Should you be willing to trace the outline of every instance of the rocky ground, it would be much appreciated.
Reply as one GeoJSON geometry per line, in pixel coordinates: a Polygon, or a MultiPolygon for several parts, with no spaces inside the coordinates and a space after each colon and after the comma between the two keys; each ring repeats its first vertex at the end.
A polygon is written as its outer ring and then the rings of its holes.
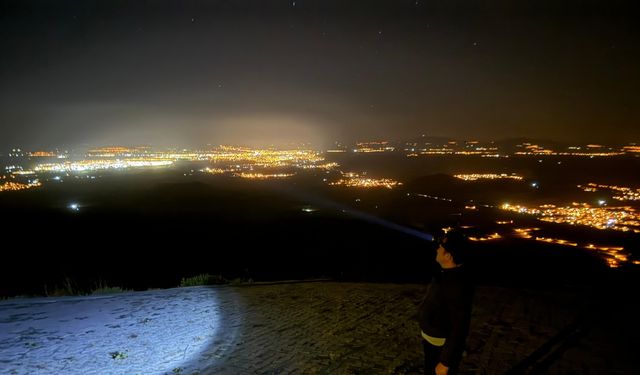
{"type": "MultiPolygon", "coordinates": [[[[415,316],[417,306],[426,287],[422,285],[355,283],[344,283],[323,281],[183,288],[126,293],[107,296],[23,299],[0,301],[0,372],[12,374],[382,374],[422,374],[422,357],[419,330],[415,316]]],[[[633,374],[639,367],[633,346],[639,342],[627,323],[636,316],[632,309],[616,312],[613,318],[597,316],[584,320],[585,304],[581,290],[567,288],[553,291],[527,290],[485,286],[477,288],[467,353],[461,366],[462,374],[502,374],[514,369],[522,373],[581,374],[633,374]]]]}

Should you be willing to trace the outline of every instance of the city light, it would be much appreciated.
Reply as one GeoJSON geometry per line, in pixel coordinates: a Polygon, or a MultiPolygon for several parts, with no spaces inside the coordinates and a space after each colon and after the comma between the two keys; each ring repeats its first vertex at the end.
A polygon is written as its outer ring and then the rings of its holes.
{"type": "Polygon", "coordinates": [[[578,185],[576,186],[586,192],[595,192],[599,190],[603,190],[611,192],[614,194],[611,198],[621,201],[635,201],[640,200],[640,188],[635,189],[628,187],[612,185],[608,185],[592,183],[588,183],[587,185],[578,185]]]}
{"type": "Polygon", "coordinates": [[[206,167],[208,168],[201,169],[200,171],[205,173],[214,174],[221,174],[226,172],[227,170],[220,168],[212,168],[206,167]]]}
{"type": "Polygon", "coordinates": [[[234,174],[235,176],[247,179],[260,179],[258,180],[267,179],[277,179],[286,178],[296,175],[292,173],[277,173],[273,174],[255,173],[246,173],[242,172],[244,173],[238,173],[234,174]]]}
{"type": "Polygon", "coordinates": [[[113,160],[109,159],[97,159],[93,160],[85,160],[73,162],[55,163],[48,163],[38,164],[34,169],[35,172],[80,172],[100,170],[115,169],[142,168],[147,167],[155,167],[168,166],[173,164],[173,161],[169,160],[145,159],[117,159],[113,160]]]}
{"type": "Polygon", "coordinates": [[[640,216],[634,208],[629,206],[621,207],[592,207],[586,203],[578,203],[574,202],[571,206],[557,207],[554,205],[544,205],[537,207],[527,207],[520,205],[503,204],[500,208],[504,210],[525,214],[537,216],[538,220],[557,223],[575,225],[584,225],[599,229],[611,229],[625,232],[630,231],[636,233],[640,233],[640,216]]]}
{"type": "Polygon", "coordinates": [[[0,184],[0,192],[15,191],[25,190],[42,186],[42,184],[37,180],[33,180],[32,182],[28,183],[21,183],[8,181],[3,183],[4,184],[0,184]]]}
{"type": "Polygon", "coordinates": [[[363,177],[356,173],[352,172],[343,173],[344,178],[337,180],[339,181],[330,182],[329,185],[334,186],[342,186],[362,188],[377,188],[384,187],[382,188],[392,189],[402,184],[402,183],[392,179],[384,178],[376,179],[363,177]]]}
{"type": "Polygon", "coordinates": [[[475,181],[481,179],[507,179],[522,180],[524,177],[514,174],[504,174],[506,173],[499,174],[495,174],[489,173],[491,174],[457,174],[453,177],[460,179],[467,181],[475,181]]]}
{"type": "Polygon", "coordinates": [[[470,236],[469,239],[469,240],[474,241],[487,241],[496,240],[502,238],[502,236],[501,235],[497,233],[494,233],[484,237],[474,237],[470,236]]]}

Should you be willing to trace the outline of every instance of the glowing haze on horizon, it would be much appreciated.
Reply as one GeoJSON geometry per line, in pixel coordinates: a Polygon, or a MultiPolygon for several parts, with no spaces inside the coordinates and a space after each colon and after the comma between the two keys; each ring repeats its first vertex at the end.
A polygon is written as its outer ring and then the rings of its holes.
{"type": "Polygon", "coordinates": [[[205,144],[279,145],[306,142],[327,148],[334,140],[394,139],[430,135],[482,140],[511,137],[521,137],[606,143],[640,142],[640,96],[636,93],[640,82],[640,34],[630,0],[592,3],[543,0],[534,3],[370,0],[366,1],[306,1],[246,0],[241,2],[213,1],[115,2],[62,0],[51,3],[25,0],[5,2],[0,19],[0,49],[0,149],[18,146],[32,149],[82,145],[139,144],[195,146],[205,144]]]}

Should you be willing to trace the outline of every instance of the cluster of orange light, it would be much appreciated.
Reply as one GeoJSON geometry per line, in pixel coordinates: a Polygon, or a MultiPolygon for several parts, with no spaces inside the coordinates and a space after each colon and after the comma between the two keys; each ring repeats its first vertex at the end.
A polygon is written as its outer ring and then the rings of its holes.
{"type": "MultiPolygon", "coordinates": [[[[613,268],[619,267],[623,263],[627,263],[640,264],[640,261],[630,261],[628,255],[623,253],[624,247],[598,246],[591,244],[580,246],[585,249],[596,251],[604,254],[605,260],[610,267],[613,268]]],[[[578,246],[577,243],[559,239],[546,238],[542,237],[536,237],[536,240],[567,246],[578,246]]]]}
{"type": "Polygon", "coordinates": [[[502,238],[502,236],[498,233],[497,232],[484,237],[469,237],[469,240],[474,241],[485,241],[496,240],[502,238]]]}
{"type": "Polygon", "coordinates": [[[93,157],[102,157],[106,158],[121,157],[127,158],[132,157],[155,159],[159,159],[196,161],[209,160],[213,162],[232,163],[239,163],[263,166],[268,167],[276,167],[292,165],[299,167],[317,163],[324,160],[317,151],[297,149],[292,150],[258,149],[229,146],[222,146],[209,150],[187,150],[189,149],[151,152],[148,147],[116,147],[106,147],[90,150],[87,154],[93,157]]]}
{"type": "Polygon", "coordinates": [[[453,149],[443,148],[430,148],[420,152],[420,154],[425,155],[443,155],[454,154],[455,151],[453,149]]]}
{"type": "Polygon", "coordinates": [[[621,149],[625,152],[634,153],[640,153],[640,146],[636,145],[629,145],[631,146],[626,146],[621,149]]]}
{"type": "Polygon", "coordinates": [[[385,178],[377,179],[360,177],[358,174],[351,172],[343,174],[347,177],[334,182],[330,182],[329,185],[336,186],[342,185],[347,187],[370,188],[377,188],[382,187],[390,189],[402,185],[402,183],[391,179],[385,178]]]}
{"type": "Polygon", "coordinates": [[[55,157],[56,155],[56,153],[43,151],[35,151],[37,152],[32,152],[31,151],[30,156],[35,157],[55,157]]]}
{"type": "Polygon", "coordinates": [[[568,240],[550,238],[544,237],[536,237],[535,240],[544,242],[558,244],[558,245],[571,246],[575,247],[579,245],[578,244],[574,242],[566,241],[568,240]]]}
{"type": "MultiPolygon", "coordinates": [[[[478,141],[466,141],[463,149],[456,141],[451,141],[443,145],[433,145],[430,147],[418,147],[418,143],[406,143],[404,149],[407,157],[415,157],[419,155],[471,155],[469,156],[478,155],[485,157],[500,157],[497,153],[498,149],[497,147],[486,147],[480,146],[478,141]]],[[[428,143],[424,145],[430,145],[428,143]]]]}
{"type": "Polygon", "coordinates": [[[353,152],[360,153],[383,152],[391,152],[395,150],[395,147],[389,145],[387,141],[372,141],[368,142],[356,142],[356,148],[353,149],[353,152]]]}
{"type": "Polygon", "coordinates": [[[335,162],[329,162],[331,163],[317,164],[305,164],[301,166],[300,167],[300,168],[305,169],[323,169],[328,170],[333,169],[339,166],[339,164],[335,162]]]}
{"type": "Polygon", "coordinates": [[[545,149],[544,147],[538,145],[527,143],[525,143],[521,145],[516,146],[518,147],[522,147],[526,149],[526,151],[520,151],[514,153],[517,155],[549,155],[554,154],[554,151],[549,149],[545,149]]]}
{"type": "Polygon", "coordinates": [[[94,149],[89,150],[86,154],[90,157],[108,157],[123,156],[127,157],[136,156],[140,156],[149,152],[150,148],[151,147],[145,146],[126,147],[120,146],[111,146],[107,147],[102,147],[94,149]]]}
{"type": "MultiPolygon", "coordinates": [[[[136,168],[153,167],[168,166],[174,163],[172,160],[149,158],[129,158],[127,159],[95,159],[61,163],[42,163],[35,166],[34,170],[40,172],[80,172],[100,170],[111,169],[119,169],[136,168]]],[[[33,172],[31,171],[24,171],[24,173],[29,172],[33,172]]]]}
{"type": "Polygon", "coordinates": [[[593,227],[599,229],[610,229],[622,231],[632,231],[636,233],[640,233],[640,217],[634,208],[628,206],[622,207],[592,207],[585,203],[579,203],[573,202],[572,206],[564,207],[557,207],[553,205],[544,205],[537,208],[528,208],[524,206],[517,205],[503,204],[500,209],[526,214],[534,215],[538,216],[538,220],[557,223],[564,223],[574,225],[584,225],[593,227]]]}
{"type": "MultiPolygon", "coordinates": [[[[624,253],[624,247],[606,246],[598,246],[590,243],[581,245],[579,243],[561,239],[538,236],[534,237],[531,233],[532,232],[540,230],[540,228],[514,228],[515,236],[525,239],[532,239],[536,241],[563,246],[578,247],[598,252],[604,255],[605,260],[610,267],[619,267],[621,264],[626,263],[640,265],[640,260],[630,260],[629,255],[624,253]]],[[[501,234],[495,233],[485,237],[468,237],[472,241],[488,241],[502,238],[501,234]]]]}
{"type": "Polygon", "coordinates": [[[509,224],[513,224],[513,220],[509,220],[507,221],[496,221],[496,224],[503,225],[509,224]]]}
{"type": "Polygon", "coordinates": [[[219,168],[210,168],[206,167],[208,168],[201,169],[201,172],[213,174],[221,174],[225,172],[226,172],[226,170],[219,168]]]}
{"type": "Polygon", "coordinates": [[[498,153],[494,154],[484,154],[480,156],[486,158],[492,157],[490,158],[497,158],[501,157],[508,158],[510,157],[507,155],[496,154],[498,153]]]}
{"type": "Polygon", "coordinates": [[[514,174],[508,174],[502,173],[504,174],[457,174],[453,177],[460,179],[467,181],[475,181],[481,179],[507,179],[522,180],[524,177],[514,174]]]}
{"type": "Polygon", "coordinates": [[[246,163],[258,166],[269,167],[296,166],[300,168],[321,162],[325,159],[320,156],[318,152],[307,150],[286,150],[264,149],[256,149],[224,146],[220,146],[220,150],[213,151],[207,154],[212,162],[221,162],[246,163]]]}
{"type": "Polygon", "coordinates": [[[574,156],[603,157],[609,157],[622,155],[625,153],[621,152],[558,152],[553,154],[554,155],[567,156],[574,156]]]}
{"type": "Polygon", "coordinates": [[[422,155],[463,155],[461,156],[470,155],[481,155],[485,154],[485,151],[457,151],[452,149],[444,148],[430,148],[419,152],[422,155]]]}
{"type": "Polygon", "coordinates": [[[515,228],[514,231],[516,232],[516,236],[519,237],[527,239],[530,239],[534,237],[530,234],[531,232],[539,230],[541,228],[515,228]]]}
{"type": "Polygon", "coordinates": [[[36,182],[28,184],[19,183],[13,182],[5,182],[4,184],[0,185],[0,192],[7,191],[16,191],[28,189],[37,187],[41,186],[41,182],[36,182]]]}
{"type": "Polygon", "coordinates": [[[594,192],[600,189],[609,190],[621,193],[623,195],[615,195],[611,198],[618,200],[623,201],[633,201],[640,200],[640,189],[634,189],[627,187],[612,185],[608,185],[592,183],[588,183],[587,185],[577,185],[581,190],[588,192],[594,192]]]}
{"type": "Polygon", "coordinates": [[[638,265],[640,264],[640,261],[634,260],[635,261],[630,261],[627,254],[621,253],[624,249],[623,247],[612,247],[596,246],[592,244],[587,244],[584,248],[601,252],[605,253],[607,262],[610,267],[614,268],[618,267],[622,263],[627,263],[629,262],[638,265]]]}
{"type": "Polygon", "coordinates": [[[378,148],[364,147],[360,147],[352,150],[354,151],[352,152],[361,153],[372,153],[387,152],[394,151],[393,147],[378,148]]]}
{"type": "MultiPolygon", "coordinates": [[[[546,149],[541,146],[528,143],[524,143],[516,147],[521,147],[526,149],[526,151],[520,151],[513,153],[516,155],[543,155],[566,156],[584,156],[593,157],[598,156],[600,157],[615,156],[624,154],[624,149],[620,151],[601,151],[599,150],[605,148],[601,145],[595,145],[591,144],[586,146],[589,150],[586,152],[557,152],[550,149],[546,149]]],[[[582,147],[569,147],[569,149],[580,150],[582,147]]]]}
{"type": "Polygon", "coordinates": [[[540,230],[540,228],[514,228],[517,237],[528,239],[534,239],[537,241],[559,245],[575,247],[580,247],[585,249],[599,252],[603,254],[608,265],[613,268],[618,266],[622,263],[632,263],[638,265],[640,262],[636,260],[630,261],[628,255],[623,253],[624,247],[606,246],[597,246],[590,243],[581,245],[578,243],[567,240],[538,236],[534,238],[530,233],[534,231],[540,230]]]}
{"type": "Polygon", "coordinates": [[[295,174],[287,174],[283,173],[275,174],[251,173],[246,173],[242,172],[244,173],[236,173],[235,176],[248,179],[274,179],[287,178],[292,176],[295,174]]]}
{"type": "Polygon", "coordinates": [[[102,147],[95,149],[90,150],[87,152],[92,153],[110,153],[112,154],[125,153],[133,151],[133,149],[127,147],[119,146],[108,146],[106,147],[102,147]]]}
{"type": "Polygon", "coordinates": [[[528,208],[524,206],[518,205],[512,205],[508,203],[506,203],[499,207],[504,210],[509,211],[525,214],[535,215],[539,215],[541,212],[541,210],[534,208],[528,208]]]}
{"type": "MultiPolygon", "coordinates": [[[[445,147],[417,148],[405,148],[407,157],[415,157],[419,155],[479,155],[482,157],[503,157],[507,158],[510,156],[506,153],[499,153],[496,147],[487,148],[477,147],[472,150],[458,150],[444,146],[445,147]]],[[[512,154],[522,156],[573,156],[596,157],[607,157],[623,155],[626,153],[639,152],[634,149],[627,149],[619,151],[597,151],[578,152],[574,151],[570,152],[560,152],[533,145],[537,148],[529,148],[525,151],[517,151],[512,154]]]]}

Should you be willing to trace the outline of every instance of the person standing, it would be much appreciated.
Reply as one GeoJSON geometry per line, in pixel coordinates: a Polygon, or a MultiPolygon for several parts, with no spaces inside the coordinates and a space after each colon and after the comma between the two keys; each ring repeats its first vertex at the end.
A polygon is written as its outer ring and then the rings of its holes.
{"type": "Polygon", "coordinates": [[[461,360],[469,330],[474,289],[464,264],[468,241],[466,237],[459,231],[452,230],[446,233],[444,237],[439,241],[435,259],[440,268],[433,277],[423,301],[418,309],[418,319],[420,324],[425,360],[425,374],[450,375],[455,375],[461,360]]]}

